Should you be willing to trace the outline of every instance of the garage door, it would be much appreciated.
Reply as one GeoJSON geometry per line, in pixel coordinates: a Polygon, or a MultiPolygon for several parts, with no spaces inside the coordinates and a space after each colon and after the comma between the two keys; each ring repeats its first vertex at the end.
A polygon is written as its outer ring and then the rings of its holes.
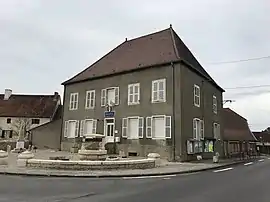
{"type": "Polygon", "coordinates": [[[166,138],[165,137],[165,118],[163,117],[153,117],[153,129],[152,127],[153,133],[153,138],[162,139],[166,138]]]}
{"type": "Polygon", "coordinates": [[[128,121],[128,138],[131,139],[138,139],[138,120],[139,122],[138,118],[129,118],[128,121]]]}

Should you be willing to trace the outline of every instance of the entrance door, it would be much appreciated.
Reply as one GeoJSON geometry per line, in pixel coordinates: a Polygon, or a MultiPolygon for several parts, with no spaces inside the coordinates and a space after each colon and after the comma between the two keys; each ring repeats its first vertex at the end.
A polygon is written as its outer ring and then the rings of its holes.
{"type": "Polygon", "coordinates": [[[104,133],[106,137],[107,142],[114,142],[114,132],[115,130],[114,119],[105,119],[104,122],[105,126],[104,129],[104,133]]]}

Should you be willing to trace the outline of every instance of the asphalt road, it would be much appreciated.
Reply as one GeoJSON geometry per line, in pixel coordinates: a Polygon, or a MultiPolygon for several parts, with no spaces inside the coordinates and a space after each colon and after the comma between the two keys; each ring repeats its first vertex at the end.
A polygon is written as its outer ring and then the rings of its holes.
{"type": "Polygon", "coordinates": [[[184,175],[143,178],[100,179],[74,178],[45,178],[31,177],[9,176],[0,176],[0,202],[12,202],[16,201],[21,202],[25,201],[30,202],[84,202],[88,201],[95,202],[147,202],[151,201],[160,202],[177,202],[181,201],[186,202],[237,202],[241,201],[250,202],[270,202],[270,158],[263,161],[257,161],[253,163],[231,167],[224,169],[184,175]]]}

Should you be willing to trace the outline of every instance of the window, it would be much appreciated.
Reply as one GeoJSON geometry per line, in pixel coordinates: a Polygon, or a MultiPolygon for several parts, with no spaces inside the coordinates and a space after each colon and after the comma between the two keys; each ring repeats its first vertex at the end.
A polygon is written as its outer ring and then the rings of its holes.
{"type": "Polygon", "coordinates": [[[196,107],[200,107],[200,87],[198,85],[194,85],[194,104],[196,107]]]}
{"type": "Polygon", "coordinates": [[[147,117],[146,120],[146,138],[161,139],[167,139],[171,138],[171,116],[159,115],[155,115],[157,116],[147,117]]]}
{"type": "Polygon", "coordinates": [[[216,96],[213,96],[213,111],[216,115],[217,113],[217,100],[216,96]]]}
{"type": "Polygon", "coordinates": [[[204,121],[197,118],[194,118],[193,121],[193,138],[197,140],[199,140],[203,138],[204,138],[204,121]]]}
{"type": "Polygon", "coordinates": [[[32,124],[40,124],[40,119],[32,119],[32,124]]]}
{"type": "Polygon", "coordinates": [[[214,123],[213,126],[213,130],[214,138],[216,139],[220,139],[220,124],[216,123],[214,123]]]}
{"type": "Polygon", "coordinates": [[[161,80],[156,80],[152,81],[152,103],[159,102],[166,102],[166,79],[159,79],[161,80]]]}
{"type": "Polygon", "coordinates": [[[101,94],[101,106],[112,105],[119,105],[119,87],[110,87],[112,88],[102,89],[101,94]]]}
{"type": "Polygon", "coordinates": [[[65,121],[64,128],[64,137],[69,138],[73,138],[78,137],[79,133],[79,121],[75,120],[67,120],[69,121],[65,121]]]}
{"type": "Polygon", "coordinates": [[[72,110],[77,110],[78,108],[78,95],[80,94],[76,93],[71,93],[70,96],[70,102],[69,109],[72,110]]]}
{"type": "Polygon", "coordinates": [[[2,129],[1,138],[12,138],[13,132],[12,130],[3,130],[2,129]]]}
{"type": "Polygon", "coordinates": [[[7,118],[7,122],[8,124],[11,123],[11,118],[7,118]]]}
{"type": "Polygon", "coordinates": [[[85,108],[88,109],[93,109],[95,106],[95,90],[89,90],[91,91],[86,91],[86,95],[85,108]]]}
{"type": "Polygon", "coordinates": [[[140,102],[140,84],[138,83],[134,84],[132,84],[128,85],[128,105],[130,105],[139,104],[140,102]]]}
{"type": "Polygon", "coordinates": [[[87,119],[85,120],[81,120],[80,131],[80,137],[86,136],[86,138],[88,134],[96,134],[97,124],[97,120],[93,119],[87,119]]]}
{"type": "Polygon", "coordinates": [[[130,117],[126,118],[123,118],[122,121],[122,137],[130,139],[136,139],[143,138],[144,134],[143,135],[144,129],[144,118],[142,117],[130,117]]]}

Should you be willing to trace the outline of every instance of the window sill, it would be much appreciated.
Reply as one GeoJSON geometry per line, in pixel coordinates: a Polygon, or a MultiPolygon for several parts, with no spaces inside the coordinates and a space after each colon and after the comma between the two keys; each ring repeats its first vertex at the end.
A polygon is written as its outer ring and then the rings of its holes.
{"type": "Polygon", "coordinates": [[[200,108],[200,105],[194,104],[194,106],[200,108]]]}
{"type": "Polygon", "coordinates": [[[78,108],[74,109],[69,109],[70,111],[74,111],[78,109],[78,108]]]}
{"type": "Polygon", "coordinates": [[[95,107],[85,107],[86,110],[95,109],[95,107]]]}
{"type": "Polygon", "coordinates": [[[141,104],[139,102],[137,103],[128,103],[128,106],[137,105],[141,104]]]}
{"type": "Polygon", "coordinates": [[[160,100],[156,101],[152,101],[152,103],[165,103],[167,101],[165,100],[160,100]]]}

